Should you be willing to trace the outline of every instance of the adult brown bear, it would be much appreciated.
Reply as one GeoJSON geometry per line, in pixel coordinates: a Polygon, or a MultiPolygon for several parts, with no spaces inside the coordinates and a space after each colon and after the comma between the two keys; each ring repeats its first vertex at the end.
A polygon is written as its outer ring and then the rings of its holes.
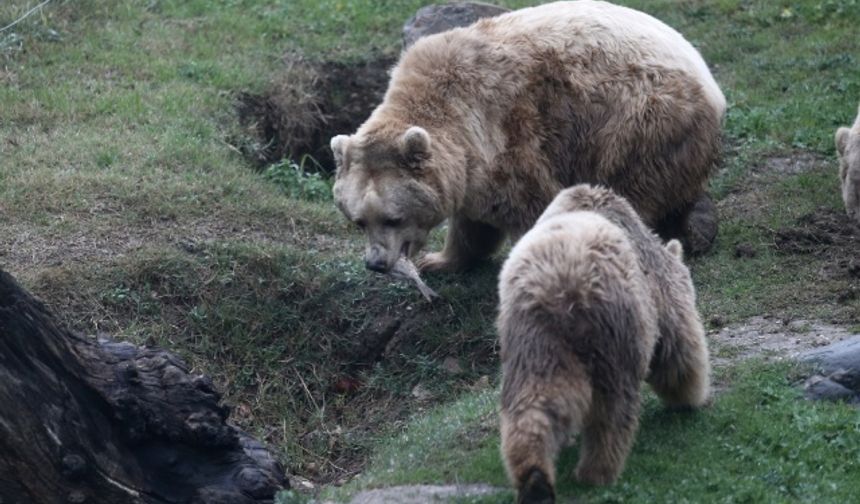
{"type": "Polygon", "coordinates": [[[366,267],[388,272],[401,255],[413,256],[423,247],[429,230],[449,218],[448,234],[443,252],[425,255],[418,263],[422,270],[458,270],[493,253],[507,233],[517,238],[528,230],[560,189],[583,182],[607,185],[630,201],[648,225],[659,229],[672,220],[675,232],[685,233],[684,218],[703,195],[708,176],[718,157],[725,99],[698,52],[676,31],[645,13],[603,2],[583,1],[553,3],[513,12],[419,40],[401,55],[383,102],[353,136],[338,135],[330,142],[338,168],[334,190],[335,201],[345,216],[367,231],[366,267]]]}

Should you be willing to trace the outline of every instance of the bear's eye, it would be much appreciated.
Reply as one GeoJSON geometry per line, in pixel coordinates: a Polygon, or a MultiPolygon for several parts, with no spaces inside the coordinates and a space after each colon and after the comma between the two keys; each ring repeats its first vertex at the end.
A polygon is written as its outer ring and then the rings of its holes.
{"type": "Polygon", "coordinates": [[[353,222],[361,229],[363,229],[367,226],[366,225],[365,221],[361,219],[358,219],[353,222]]]}
{"type": "Polygon", "coordinates": [[[398,227],[402,224],[403,220],[399,218],[388,218],[383,221],[383,225],[386,227],[398,227]]]}

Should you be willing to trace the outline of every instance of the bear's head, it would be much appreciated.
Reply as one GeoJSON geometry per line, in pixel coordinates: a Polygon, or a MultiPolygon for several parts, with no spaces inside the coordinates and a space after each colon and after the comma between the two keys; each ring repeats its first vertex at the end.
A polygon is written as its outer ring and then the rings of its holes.
{"type": "Polygon", "coordinates": [[[841,127],[836,131],[835,140],[839,162],[839,171],[842,187],[843,199],[848,215],[860,223],[860,109],[858,109],[858,115],[852,128],[841,127]]]}
{"type": "Polygon", "coordinates": [[[445,219],[444,205],[434,183],[435,175],[433,168],[434,154],[430,133],[418,126],[397,128],[390,125],[371,134],[339,135],[330,140],[337,168],[333,192],[336,205],[347,218],[363,230],[368,238],[364,263],[369,270],[387,273],[401,256],[412,257],[425,245],[429,231],[445,219]]]}

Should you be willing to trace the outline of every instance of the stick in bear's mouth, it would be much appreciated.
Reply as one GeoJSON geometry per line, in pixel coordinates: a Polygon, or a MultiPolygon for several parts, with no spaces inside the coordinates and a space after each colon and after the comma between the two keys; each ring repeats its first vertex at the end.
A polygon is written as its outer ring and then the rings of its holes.
{"type": "Polygon", "coordinates": [[[415,284],[419,291],[427,301],[432,301],[433,298],[438,297],[438,294],[425,284],[421,278],[417,268],[414,264],[404,252],[408,253],[409,247],[409,242],[405,242],[401,250],[401,255],[388,274],[396,278],[409,280],[415,284]]]}

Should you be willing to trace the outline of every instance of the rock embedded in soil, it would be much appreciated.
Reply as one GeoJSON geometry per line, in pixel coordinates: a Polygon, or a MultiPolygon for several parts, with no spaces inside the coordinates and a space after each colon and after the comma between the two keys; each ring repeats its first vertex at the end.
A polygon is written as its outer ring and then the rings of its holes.
{"type": "Polygon", "coordinates": [[[709,332],[708,339],[711,350],[713,364],[718,367],[726,366],[751,357],[797,358],[811,351],[852,337],[851,332],[842,327],[814,320],[795,320],[785,321],[777,318],[756,316],[739,323],[725,326],[709,332]]]}
{"type": "Polygon", "coordinates": [[[454,28],[468,26],[481,19],[491,17],[508,12],[506,8],[485,3],[475,2],[455,2],[448,4],[436,4],[423,7],[417,11],[415,15],[406,22],[403,28],[403,48],[406,49],[422,37],[450,30],[454,28]]]}
{"type": "Polygon", "coordinates": [[[737,258],[754,258],[757,254],[757,253],[753,246],[748,243],[741,243],[735,246],[734,256],[737,258]]]}
{"type": "Polygon", "coordinates": [[[472,485],[424,485],[402,486],[370,490],[359,493],[351,500],[349,504],[425,504],[437,502],[471,502],[471,499],[490,496],[502,492],[500,488],[482,484],[474,484],[472,485]]]}
{"type": "Polygon", "coordinates": [[[815,372],[804,384],[805,394],[808,399],[819,400],[841,401],[860,406],[860,334],[851,338],[807,352],[800,356],[800,360],[813,365],[815,372]]]}

